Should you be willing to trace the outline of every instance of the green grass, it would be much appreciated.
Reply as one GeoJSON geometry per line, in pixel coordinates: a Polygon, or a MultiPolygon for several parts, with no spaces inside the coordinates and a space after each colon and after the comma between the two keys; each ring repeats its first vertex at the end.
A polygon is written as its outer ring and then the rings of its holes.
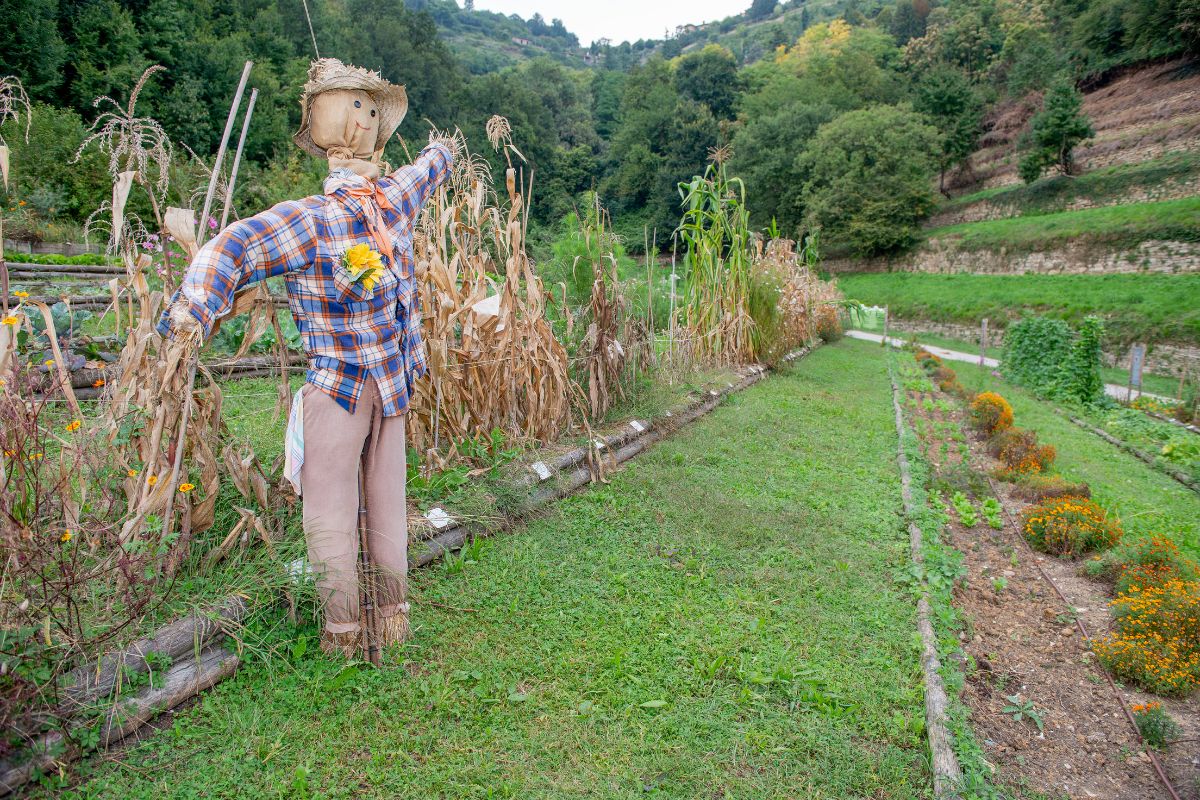
{"type": "Polygon", "coordinates": [[[464,559],[413,575],[415,637],[402,653],[407,668],[345,670],[316,653],[313,627],[275,629],[276,656],[251,661],[163,731],[113,760],[92,763],[78,797],[564,797],[915,798],[929,793],[913,598],[893,580],[908,559],[894,458],[895,440],[884,357],[879,347],[848,342],[820,349],[795,367],[748,390],[611,476],[513,533],[473,548],[464,559]]]}
{"type": "Polygon", "coordinates": [[[1078,176],[1053,175],[1041,179],[1032,184],[990,188],[952,199],[939,207],[939,213],[966,207],[986,200],[994,205],[1011,207],[1015,217],[1061,212],[1068,204],[1078,199],[1087,199],[1099,204],[1141,187],[1150,188],[1167,184],[1185,182],[1200,173],[1200,153],[1170,153],[1155,159],[1134,164],[1121,164],[1090,171],[1078,176]]]}
{"type": "Polygon", "coordinates": [[[990,390],[1000,392],[1013,406],[1016,425],[1036,431],[1042,441],[1054,445],[1058,453],[1054,468],[1067,478],[1088,483],[1096,500],[1119,515],[1128,536],[1136,538],[1156,533],[1168,535],[1193,557],[1200,557],[1200,495],[1098,437],[1080,428],[1054,411],[1053,406],[1037,399],[1024,390],[981,370],[961,369],[958,373],[960,381],[969,389],[976,391],[990,390]]]}
{"type": "Polygon", "coordinates": [[[1172,341],[1200,344],[1200,274],[998,275],[901,273],[859,273],[840,275],[837,281],[847,297],[872,305],[887,305],[895,318],[911,320],[921,319],[975,325],[984,317],[994,320],[1013,320],[1028,312],[1046,314],[1077,323],[1090,313],[1105,317],[1108,337],[1111,342],[1145,341],[1150,343],[1172,341]]]}
{"type": "Polygon", "coordinates": [[[1146,240],[1200,241],[1200,196],[1168,201],[1135,203],[1063,212],[958,224],[927,230],[922,234],[925,239],[937,239],[945,243],[952,243],[962,250],[993,250],[1003,248],[1011,252],[1028,252],[1050,248],[1082,239],[1109,247],[1132,247],[1146,240]]]}

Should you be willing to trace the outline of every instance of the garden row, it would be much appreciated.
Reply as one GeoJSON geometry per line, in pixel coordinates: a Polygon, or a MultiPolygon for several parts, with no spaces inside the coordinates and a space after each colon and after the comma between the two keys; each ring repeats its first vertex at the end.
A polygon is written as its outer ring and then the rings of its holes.
{"type": "MultiPolygon", "coordinates": [[[[982,517],[990,529],[1004,530],[1006,511],[1017,511],[1010,518],[1025,541],[1034,550],[1068,560],[1058,580],[1081,592],[1072,575],[1087,576],[1112,595],[1112,619],[1098,622],[1109,630],[1091,641],[1091,651],[1111,674],[1144,690],[1167,697],[1186,697],[1200,687],[1200,587],[1198,566],[1167,536],[1148,533],[1126,541],[1120,519],[1093,499],[1087,483],[1069,481],[1052,470],[1057,454],[1054,446],[1039,443],[1036,432],[1015,427],[1012,406],[996,392],[973,393],[964,389],[956,374],[928,352],[918,351],[915,357],[933,383],[964,401],[968,422],[982,437],[986,455],[995,460],[990,475],[1013,488],[994,497],[989,495],[978,505],[971,501],[968,490],[953,491],[944,505],[935,496],[933,503],[948,520],[951,506],[964,532],[972,531],[982,517]]],[[[1180,727],[1160,701],[1145,697],[1126,709],[1147,744],[1160,750],[1180,738],[1180,727]]],[[[1045,710],[1019,694],[1006,698],[1005,714],[1033,719],[1040,731],[1045,710]]],[[[996,598],[1010,598],[1007,591],[1012,569],[988,571],[996,598]]],[[[1162,768],[1157,757],[1150,757],[1162,776],[1179,770],[1162,768]]],[[[1040,575],[1059,591],[1048,571],[1040,575]]],[[[1063,621],[1076,618],[1070,606],[1063,621]]],[[[1011,553],[1012,567],[1017,567],[1017,554],[1011,553]]]]}
{"type": "MultiPolygon", "coordinates": [[[[1079,558],[1089,554],[1104,553],[1086,565],[1086,573],[1110,583],[1115,594],[1117,634],[1097,644],[1097,654],[1114,673],[1152,691],[1170,695],[1186,695],[1200,687],[1200,564],[1182,553],[1169,538],[1152,536],[1121,544],[1124,531],[1119,521],[1093,500],[1088,485],[1068,482],[1050,471],[1057,453],[1053,445],[1039,444],[1036,432],[1015,427],[1012,406],[997,393],[985,392],[970,398],[969,413],[971,424],[987,438],[988,452],[1001,463],[994,477],[1014,483],[1021,494],[1035,503],[1023,513],[1022,531],[1033,548],[1062,558],[1079,558]]],[[[955,375],[934,355],[921,351],[918,357],[944,391],[966,395],[955,375]]]]}

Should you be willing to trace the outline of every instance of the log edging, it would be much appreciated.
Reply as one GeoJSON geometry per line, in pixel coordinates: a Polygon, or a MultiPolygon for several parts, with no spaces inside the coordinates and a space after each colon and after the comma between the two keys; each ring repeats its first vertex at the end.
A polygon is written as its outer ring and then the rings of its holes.
{"type": "Polygon", "coordinates": [[[1060,412],[1070,421],[1077,426],[1097,436],[1149,465],[1153,469],[1175,480],[1193,491],[1200,493],[1200,484],[1190,478],[1186,473],[1161,464],[1154,456],[1131,445],[1082,419],[1066,413],[1060,412]]]}
{"type": "MultiPolygon", "coordinates": [[[[923,579],[917,605],[917,626],[922,646],[921,665],[925,688],[925,714],[934,784],[934,795],[937,800],[957,800],[962,779],[961,767],[952,745],[952,738],[947,725],[949,700],[940,670],[941,666],[937,650],[937,641],[930,618],[929,589],[923,579]]],[[[897,461],[901,478],[901,491],[903,507],[909,533],[911,558],[914,564],[923,565],[923,533],[917,522],[913,498],[910,468],[904,445],[905,426],[897,381],[889,363],[889,379],[891,386],[897,437],[897,461]]]]}

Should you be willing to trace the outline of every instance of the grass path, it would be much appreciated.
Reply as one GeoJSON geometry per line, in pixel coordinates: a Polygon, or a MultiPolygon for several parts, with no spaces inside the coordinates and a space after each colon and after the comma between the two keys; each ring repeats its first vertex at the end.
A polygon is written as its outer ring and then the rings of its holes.
{"type": "Polygon", "coordinates": [[[894,455],[895,441],[885,364],[880,347],[849,341],[819,350],[793,368],[755,386],[612,476],[509,536],[486,541],[463,560],[413,576],[416,636],[402,653],[406,668],[347,670],[315,653],[312,626],[276,632],[279,656],[250,662],[166,730],[93,770],[77,796],[136,798],[180,797],[711,798],[917,798],[928,792],[913,600],[893,579],[907,559],[894,455]]]}

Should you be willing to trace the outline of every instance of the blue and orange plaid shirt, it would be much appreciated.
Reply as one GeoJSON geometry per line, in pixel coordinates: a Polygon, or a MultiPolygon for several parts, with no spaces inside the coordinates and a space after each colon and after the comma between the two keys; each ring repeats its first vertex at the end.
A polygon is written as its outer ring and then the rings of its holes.
{"type": "MultiPolygon", "coordinates": [[[[290,308],[303,340],[309,364],[307,380],[352,414],[366,382],[371,377],[378,383],[387,417],[406,412],[413,382],[426,373],[413,250],[413,230],[425,201],[448,176],[453,162],[450,150],[437,142],[425,148],[414,162],[373,183],[345,169],[335,170],[325,181],[324,194],[282,203],[253,217],[230,225],[203,247],[192,262],[172,303],[183,296],[207,337],[215,320],[230,312],[235,293],[246,285],[275,276],[285,276],[290,308]],[[383,255],[384,273],[371,291],[352,279],[341,261],[348,248],[365,243],[383,255]]],[[[169,315],[165,312],[157,328],[165,336],[170,332],[169,315]]]]}

